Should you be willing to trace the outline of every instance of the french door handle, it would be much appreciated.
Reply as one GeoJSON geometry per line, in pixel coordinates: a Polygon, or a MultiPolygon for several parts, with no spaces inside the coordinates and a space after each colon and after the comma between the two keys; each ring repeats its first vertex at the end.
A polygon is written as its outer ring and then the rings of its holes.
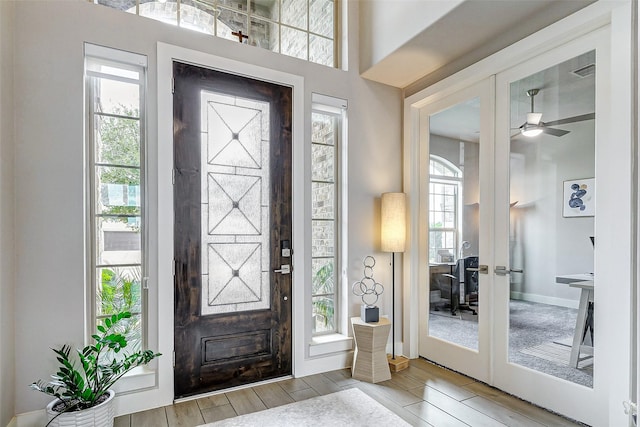
{"type": "Polygon", "coordinates": [[[504,266],[496,266],[494,270],[495,274],[503,276],[512,273],[523,273],[523,269],[508,269],[504,266]]]}
{"type": "Polygon", "coordinates": [[[478,272],[481,274],[488,274],[488,266],[486,265],[479,265],[478,268],[474,268],[470,267],[471,268],[466,268],[467,271],[478,272]]]}
{"type": "Polygon", "coordinates": [[[280,269],[276,269],[272,271],[274,272],[277,273],[280,273],[284,275],[292,273],[291,272],[291,266],[288,264],[284,264],[286,265],[281,265],[280,269]]]}

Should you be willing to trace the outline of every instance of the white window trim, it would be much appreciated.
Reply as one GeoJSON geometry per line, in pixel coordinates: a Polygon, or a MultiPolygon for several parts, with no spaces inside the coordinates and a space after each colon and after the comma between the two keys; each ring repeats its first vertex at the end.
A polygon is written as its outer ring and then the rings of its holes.
{"type": "MultiPolygon", "coordinates": [[[[336,221],[336,244],[337,250],[336,259],[337,263],[336,280],[337,284],[335,313],[336,319],[336,332],[313,335],[311,325],[308,330],[309,336],[307,351],[310,358],[353,350],[353,338],[349,336],[348,295],[348,280],[346,272],[348,245],[347,239],[348,233],[347,209],[348,203],[347,159],[348,147],[347,134],[348,136],[347,117],[348,101],[343,99],[316,93],[312,93],[311,111],[336,115],[340,115],[338,146],[336,152],[337,160],[336,185],[338,210],[336,221]]],[[[311,183],[311,144],[309,144],[309,178],[307,182],[311,183]]],[[[311,194],[307,205],[311,206],[311,194]]],[[[309,307],[311,310],[311,298],[309,297],[309,307]]],[[[309,264],[311,261],[311,254],[309,250],[309,264]]],[[[309,220],[309,229],[311,226],[311,220],[309,220]]]]}

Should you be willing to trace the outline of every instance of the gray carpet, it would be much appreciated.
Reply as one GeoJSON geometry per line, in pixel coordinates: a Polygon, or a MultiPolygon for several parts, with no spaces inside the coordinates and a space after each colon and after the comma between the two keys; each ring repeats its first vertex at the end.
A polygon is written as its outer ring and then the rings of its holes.
{"type": "MultiPolygon", "coordinates": [[[[555,306],[524,301],[512,300],[510,303],[509,358],[511,362],[579,384],[592,387],[593,381],[593,365],[589,359],[580,363],[578,368],[569,368],[568,359],[564,362],[566,352],[571,350],[567,340],[573,336],[577,313],[576,309],[555,306]]],[[[432,311],[430,313],[430,335],[477,350],[477,317],[468,312],[462,312],[453,317],[448,310],[432,311]]],[[[483,315],[479,309],[478,316],[483,315]]]]}
{"type": "Polygon", "coordinates": [[[266,427],[270,426],[287,427],[322,426],[359,426],[363,427],[378,426],[400,427],[411,426],[398,416],[357,388],[353,388],[338,392],[301,401],[212,423],[200,426],[201,427],[251,427],[255,426],[266,427]]]}

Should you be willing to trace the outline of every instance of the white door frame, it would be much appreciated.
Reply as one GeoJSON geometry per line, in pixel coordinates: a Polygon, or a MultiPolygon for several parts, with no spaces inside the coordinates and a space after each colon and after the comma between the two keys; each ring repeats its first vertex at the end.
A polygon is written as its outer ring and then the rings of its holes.
{"type": "MultiPolygon", "coordinates": [[[[615,279],[606,284],[608,292],[597,295],[601,315],[595,318],[603,339],[596,349],[600,371],[596,368],[594,383],[597,390],[603,390],[599,397],[603,402],[604,410],[591,421],[591,425],[628,425],[628,418],[622,410],[622,401],[629,400],[631,394],[632,358],[632,270],[637,263],[632,253],[631,226],[635,207],[631,205],[632,179],[631,167],[632,145],[633,67],[631,51],[632,26],[630,1],[614,2],[598,1],[592,5],[453,75],[410,97],[405,100],[404,190],[409,196],[409,215],[408,248],[404,258],[404,348],[410,357],[418,357],[420,313],[425,311],[424,301],[419,301],[421,256],[417,244],[427,237],[420,234],[419,198],[420,168],[420,110],[425,106],[473,84],[601,28],[608,33],[610,40],[611,72],[606,83],[605,93],[599,93],[598,141],[613,141],[605,152],[597,151],[597,162],[620,165],[611,176],[604,177],[599,173],[599,187],[616,185],[617,191],[606,195],[611,203],[615,197],[629,200],[619,205],[624,218],[613,219],[603,215],[596,221],[596,227],[609,235],[598,249],[597,274],[602,277],[608,276],[615,279]],[[610,265],[605,265],[607,257],[610,265]]],[[[501,382],[492,372],[489,380],[493,383],[501,382]]],[[[540,392],[544,392],[546,384],[538,384],[540,392]]],[[[581,414],[571,413],[571,417],[582,418],[581,414]]],[[[527,387],[536,389],[536,384],[528,383],[527,387]]]]}

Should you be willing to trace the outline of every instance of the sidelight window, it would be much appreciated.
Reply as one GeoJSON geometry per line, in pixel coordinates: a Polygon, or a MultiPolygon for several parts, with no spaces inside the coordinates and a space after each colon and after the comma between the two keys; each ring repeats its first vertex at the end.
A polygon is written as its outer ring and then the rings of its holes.
{"type": "Polygon", "coordinates": [[[146,246],[144,145],[145,139],[145,91],[146,57],[87,44],[85,48],[85,77],[86,81],[88,201],[88,238],[87,252],[91,302],[90,306],[91,330],[113,314],[125,310],[131,312],[132,316],[127,323],[124,331],[131,347],[136,351],[144,346],[144,324],[146,260],[146,246]]]}
{"type": "Polygon", "coordinates": [[[340,199],[340,154],[343,143],[343,124],[346,112],[346,101],[314,94],[311,121],[312,128],[311,151],[311,213],[312,245],[311,249],[312,265],[312,298],[313,334],[337,333],[338,317],[338,280],[340,269],[339,254],[341,228],[339,223],[341,206],[340,199]]]}

